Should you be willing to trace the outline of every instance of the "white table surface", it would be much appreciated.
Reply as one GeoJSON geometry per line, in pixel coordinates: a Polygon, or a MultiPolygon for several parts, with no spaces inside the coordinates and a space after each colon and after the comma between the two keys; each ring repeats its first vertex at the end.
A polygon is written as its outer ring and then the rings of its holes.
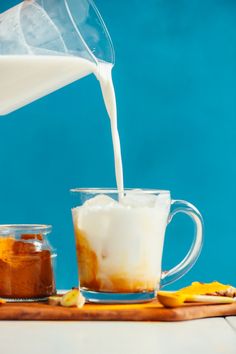
{"type": "Polygon", "coordinates": [[[235,331],[236,334],[236,317],[234,316],[231,317],[227,317],[226,319],[227,321],[235,331]]]}
{"type": "Polygon", "coordinates": [[[172,323],[156,322],[63,322],[0,321],[0,354],[99,354],[180,354],[236,354],[236,317],[229,317],[227,318],[215,318],[172,323]]]}

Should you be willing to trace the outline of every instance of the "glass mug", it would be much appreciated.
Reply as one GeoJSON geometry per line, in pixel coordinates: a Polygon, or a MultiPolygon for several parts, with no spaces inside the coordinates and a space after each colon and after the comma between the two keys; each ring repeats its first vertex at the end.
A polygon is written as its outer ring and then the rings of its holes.
{"type": "Polygon", "coordinates": [[[203,238],[203,223],[201,213],[191,204],[182,200],[172,200],[169,191],[161,190],[124,190],[124,196],[119,201],[118,190],[100,189],[71,189],[72,195],[76,198],[72,212],[77,252],[80,286],[80,290],[87,300],[94,302],[144,302],[156,298],[157,292],[161,286],[168,284],[180,278],[194,265],[201,251],[203,238]],[[176,266],[169,271],[161,272],[163,247],[166,228],[176,213],[185,213],[192,219],[195,225],[195,234],[193,242],[189,251],[183,260],[176,266]]]}

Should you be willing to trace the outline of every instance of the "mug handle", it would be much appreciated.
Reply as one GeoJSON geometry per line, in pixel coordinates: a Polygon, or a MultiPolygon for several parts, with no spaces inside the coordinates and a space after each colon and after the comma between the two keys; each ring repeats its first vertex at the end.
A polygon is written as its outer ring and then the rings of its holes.
{"type": "Polygon", "coordinates": [[[161,287],[171,283],[175,281],[180,278],[190,270],[195,263],[199,256],[202,248],[203,242],[203,220],[201,215],[197,208],[189,202],[182,200],[172,200],[171,205],[171,211],[168,220],[168,225],[172,220],[172,219],[176,214],[181,213],[187,214],[191,218],[195,225],[195,232],[193,241],[189,251],[185,257],[180,263],[170,270],[162,272],[161,277],[161,287]]]}

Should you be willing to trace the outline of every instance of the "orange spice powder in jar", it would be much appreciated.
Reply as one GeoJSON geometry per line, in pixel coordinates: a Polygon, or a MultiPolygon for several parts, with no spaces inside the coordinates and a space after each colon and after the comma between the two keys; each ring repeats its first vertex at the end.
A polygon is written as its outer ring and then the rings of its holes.
{"type": "Polygon", "coordinates": [[[53,264],[53,260],[56,255],[48,242],[46,235],[51,231],[51,227],[46,225],[2,225],[0,228],[0,297],[12,299],[38,299],[48,297],[56,293],[55,285],[53,264]]]}

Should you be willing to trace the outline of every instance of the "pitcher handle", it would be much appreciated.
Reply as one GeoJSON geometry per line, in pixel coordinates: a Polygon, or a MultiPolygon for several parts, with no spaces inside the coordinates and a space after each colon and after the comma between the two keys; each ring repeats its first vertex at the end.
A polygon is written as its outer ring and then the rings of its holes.
{"type": "Polygon", "coordinates": [[[195,263],[199,256],[202,248],[203,242],[203,220],[201,215],[197,208],[189,202],[182,200],[172,200],[171,205],[171,210],[168,221],[168,225],[171,222],[173,217],[178,213],[182,213],[186,214],[191,218],[195,225],[195,229],[194,238],[190,249],[184,259],[177,265],[170,270],[162,272],[161,279],[161,287],[171,283],[182,277],[186,273],[190,270],[195,263]]]}

